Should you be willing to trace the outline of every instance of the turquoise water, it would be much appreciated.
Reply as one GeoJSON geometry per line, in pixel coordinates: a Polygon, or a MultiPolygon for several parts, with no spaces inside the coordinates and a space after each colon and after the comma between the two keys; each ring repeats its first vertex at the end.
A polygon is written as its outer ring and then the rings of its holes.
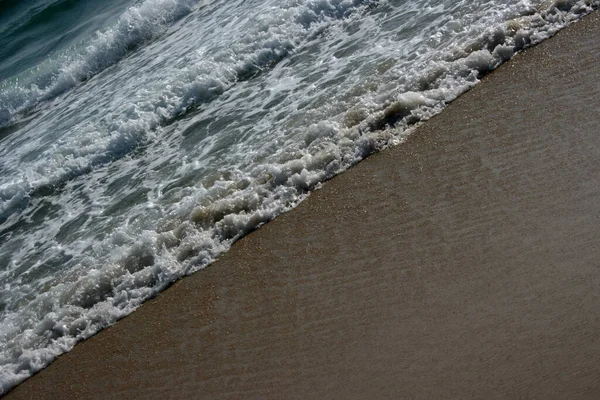
{"type": "Polygon", "coordinates": [[[520,49],[538,43],[599,5],[597,1],[305,0],[160,0],[99,2],[95,1],[47,1],[0,2],[0,394],[40,369],[74,345],[127,314],[180,277],[205,267],[240,237],[295,206],[324,181],[383,147],[400,144],[418,123],[429,118],[520,49]]]}

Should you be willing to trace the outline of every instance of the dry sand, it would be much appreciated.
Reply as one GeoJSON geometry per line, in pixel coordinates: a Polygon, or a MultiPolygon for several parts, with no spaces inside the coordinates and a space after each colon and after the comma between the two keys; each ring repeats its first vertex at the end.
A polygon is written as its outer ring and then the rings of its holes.
{"type": "Polygon", "coordinates": [[[127,318],[80,345],[10,393],[6,399],[37,398],[479,398],[591,398],[600,395],[600,45],[600,19],[597,12],[520,56],[485,78],[483,83],[448,106],[444,112],[420,127],[404,145],[379,153],[329,182],[296,209],[246,237],[209,268],[179,282],[127,318]]]}

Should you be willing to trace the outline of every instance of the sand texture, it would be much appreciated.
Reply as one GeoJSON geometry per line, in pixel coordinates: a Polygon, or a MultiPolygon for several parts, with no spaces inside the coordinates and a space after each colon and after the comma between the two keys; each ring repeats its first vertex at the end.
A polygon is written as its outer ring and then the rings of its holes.
{"type": "Polygon", "coordinates": [[[528,50],[483,79],[483,83],[450,104],[446,110],[417,129],[406,143],[375,155],[325,184],[300,206],[237,242],[228,253],[208,268],[181,281],[114,326],[84,342],[8,394],[5,399],[134,398],[340,398],[600,398],[600,330],[600,39],[600,18],[596,12],[533,49],[528,50]]]}

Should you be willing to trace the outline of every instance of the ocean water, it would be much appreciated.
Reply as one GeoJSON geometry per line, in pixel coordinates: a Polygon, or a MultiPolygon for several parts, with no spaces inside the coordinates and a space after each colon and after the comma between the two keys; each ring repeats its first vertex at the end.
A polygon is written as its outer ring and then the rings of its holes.
{"type": "Polygon", "coordinates": [[[545,1],[535,0],[112,0],[0,0],[0,395],[49,363],[58,355],[124,316],[182,276],[206,267],[237,239],[299,203],[322,183],[383,147],[400,144],[412,130],[521,49],[536,44],[600,5],[600,0],[545,1]]]}

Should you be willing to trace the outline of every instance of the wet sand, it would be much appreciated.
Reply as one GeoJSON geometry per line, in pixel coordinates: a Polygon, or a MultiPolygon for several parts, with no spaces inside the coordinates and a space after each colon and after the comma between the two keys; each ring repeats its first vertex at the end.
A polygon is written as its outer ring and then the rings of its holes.
{"type": "Polygon", "coordinates": [[[600,394],[600,67],[600,19],[597,12],[501,67],[415,132],[406,143],[373,156],[329,182],[298,207],[237,242],[230,251],[210,267],[183,280],[112,327],[84,342],[8,394],[7,399],[38,398],[471,398],[597,398],[600,394]]]}

